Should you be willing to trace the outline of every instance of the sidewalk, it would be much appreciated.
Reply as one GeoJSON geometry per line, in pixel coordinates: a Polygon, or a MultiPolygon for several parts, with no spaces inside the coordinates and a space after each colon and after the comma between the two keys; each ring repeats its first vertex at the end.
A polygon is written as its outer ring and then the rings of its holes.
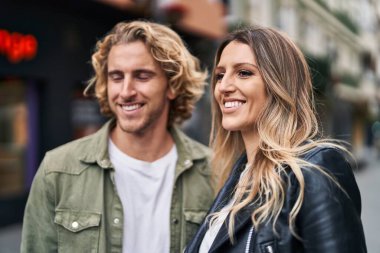
{"type": "Polygon", "coordinates": [[[21,231],[22,224],[15,224],[13,225],[2,228],[0,228],[0,253],[16,253],[20,252],[21,231]]]}
{"type": "Polygon", "coordinates": [[[368,253],[380,253],[380,242],[379,238],[380,230],[380,218],[379,214],[380,208],[380,159],[376,158],[374,151],[370,150],[366,153],[367,155],[367,166],[361,170],[355,173],[356,179],[360,189],[362,200],[362,219],[366,238],[368,253]]]}

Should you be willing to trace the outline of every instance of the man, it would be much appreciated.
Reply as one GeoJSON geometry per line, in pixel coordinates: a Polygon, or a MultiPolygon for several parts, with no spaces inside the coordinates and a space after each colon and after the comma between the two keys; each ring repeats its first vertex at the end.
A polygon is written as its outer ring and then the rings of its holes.
{"type": "Polygon", "coordinates": [[[21,252],[121,252],[126,253],[181,252],[203,219],[213,199],[213,190],[210,185],[209,149],[189,138],[174,125],[190,117],[194,104],[203,93],[206,73],[201,71],[197,59],[190,54],[177,34],[166,26],[148,22],[136,21],[128,23],[120,23],[98,43],[92,58],[92,63],[95,73],[84,94],[89,94],[93,88],[103,114],[112,117],[97,133],[61,146],[46,154],[35,177],[25,211],[21,248],[21,252]]]}

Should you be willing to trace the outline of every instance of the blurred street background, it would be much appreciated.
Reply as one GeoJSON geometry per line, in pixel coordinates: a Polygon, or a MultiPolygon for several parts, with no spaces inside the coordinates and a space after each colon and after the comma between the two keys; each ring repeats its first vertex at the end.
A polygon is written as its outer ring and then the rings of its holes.
{"type": "MultiPolygon", "coordinates": [[[[159,0],[0,0],[0,248],[0,253],[13,253],[19,251],[23,211],[33,177],[46,151],[72,140],[93,133],[106,121],[99,113],[97,102],[82,95],[86,82],[91,76],[90,58],[97,40],[104,36],[117,22],[140,19],[145,19],[165,24],[171,27],[181,35],[191,52],[200,59],[202,66],[211,72],[216,47],[226,33],[243,26],[254,24],[274,27],[287,33],[300,47],[306,56],[311,68],[320,122],[326,136],[341,139],[350,143],[358,164],[355,174],[361,191],[363,210],[362,215],[369,253],[380,253],[380,200],[379,196],[380,190],[380,0],[159,0]]],[[[204,144],[208,143],[210,127],[210,93],[208,90],[198,103],[192,118],[183,124],[183,129],[191,136],[204,144]]]]}

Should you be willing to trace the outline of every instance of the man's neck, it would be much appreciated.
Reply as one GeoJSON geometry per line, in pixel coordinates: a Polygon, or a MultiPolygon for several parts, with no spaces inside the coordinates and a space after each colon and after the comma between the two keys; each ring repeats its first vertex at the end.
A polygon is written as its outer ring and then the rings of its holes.
{"type": "Polygon", "coordinates": [[[149,162],[152,162],[159,159],[169,152],[172,147],[174,142],[172,136],[166,128],[162,129],[156,129],[142,133],[138,134],[128,133],[122,130],[116,126],[111,132],[110,136],[114,144],[124,153],[136,159],[149,162]]]}

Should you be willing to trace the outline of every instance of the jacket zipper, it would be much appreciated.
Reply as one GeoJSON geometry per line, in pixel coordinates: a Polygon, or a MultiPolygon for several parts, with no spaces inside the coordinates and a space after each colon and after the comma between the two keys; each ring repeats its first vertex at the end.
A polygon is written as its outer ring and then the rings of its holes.
{"type": "MultiPolygon", "coordinates": [[[[245,253],[250,253],[250,249],[249,251],[251,243],[251,242],[253,238],[251,237],[253,237],[254,227],[252,226],[249,232],[246,246],[245,253]]],[[[251,252],[252,253],[254,253],[253,249],[251,252]]]]}
{"type": "Polygon", "coordinates": [[[266,253],[274,253],[273,248],[271,245],[269,245],[265,247],[266,251],[266,253]]]}

